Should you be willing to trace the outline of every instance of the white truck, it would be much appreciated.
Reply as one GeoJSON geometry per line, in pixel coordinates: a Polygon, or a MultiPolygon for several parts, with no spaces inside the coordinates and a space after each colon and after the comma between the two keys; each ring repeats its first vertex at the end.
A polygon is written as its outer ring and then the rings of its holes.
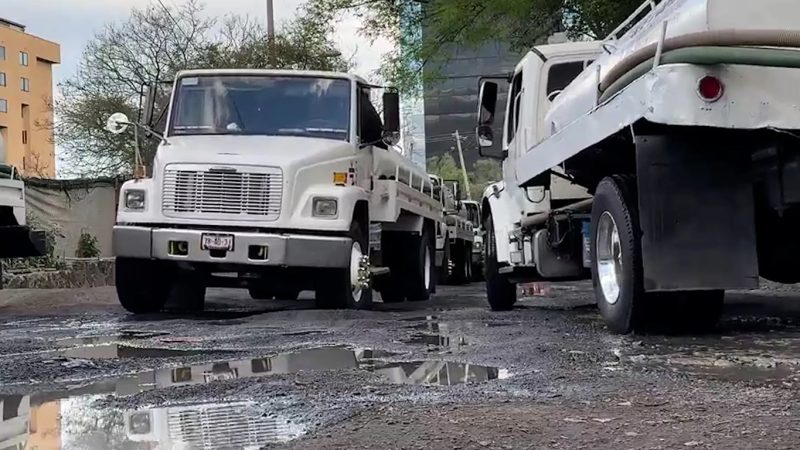
{"type": "Polygon", "coordinates": [[[130,125],[161,138],[152,169],[152,178],[128,180],[122,187],[114,235],[117,291],[122,306],[134,314],[160,311],[168,302],[188,311],[202,308],[207,286],[248,287],[253,298],[296,298],[301,291],[315,290],[318,307],[366,309],[372,304],[372,277],[385,302],[426,300],[435,288],[435,231],[443,217],[442,205],[433,198],[433,189],[427,174],[394,149],[391,140],[399,128],[399,95],[386,91],[383,95],[385,126],[369,96],[376,87],[352,74],[306,71],[248,70],[195,70],[178,73],[174,83],[163,137],[147,126],[152,119],[153,87],[146,97],[142,124],[132,123],[119,112],[108,119],[108,130],[120,134],[130,125]]]}
{"type": "Polygon", "coordinates": [[[483,281],[484,262],[483,237],[484,233],[482,220],[481,203],[473,200],[462,200],[461,202],[469,220],[473,228],[473,236],[474,236],[471,254],[471,281],[483,281]]]}
{"type": "MultiPolygon", "coordinates": [[[[503,180],[486,190],[482,202],[486,235],[487,293],[492,309],[510,309],[516,300],[516,283],[540,279],[578,279],[591,276],[600,310],[611,331],[622,333],[654,327],[688,330],[712,326],[720,317],[725,290],[757,288],[760,277],[783,283],[800,282],[796,260],[800,245],[800,108],[800,3],[794,0],[668,0],[646,2],[603,42],[580,42],[534,47],[508,77],[510,87],[503,141],[503,180]]],[[[498,95],[498,83],[486,78],[481,87],[478,138],[484,147],[493,141],[491,127],[498,95]]]]}
{"type": "Polygon", "coordinates": [[[441,202],[444,212],[444,219],[437,231],[436,238],[437,264],[439,275],[439,282],[452,285],[468,283],[472,278],[471,256],[474,238],[472,223],[468,219],[467,214],[458,199],[459,195],[459,189],[458,182],[445,180],[434,174],[429,174],[434,190],[434,198],[441,202]]]}
{"type": "MultiPolygon", "coordinates": [[[[0,259],[7,258],[41,256],[46,253],[46,240],[44,231],[33,231],[27,226],[24,182],[13,166],[0,163],[0,259]]],[[[2,266],[0,262],[0,288],[2,288],[2,266]]]]}

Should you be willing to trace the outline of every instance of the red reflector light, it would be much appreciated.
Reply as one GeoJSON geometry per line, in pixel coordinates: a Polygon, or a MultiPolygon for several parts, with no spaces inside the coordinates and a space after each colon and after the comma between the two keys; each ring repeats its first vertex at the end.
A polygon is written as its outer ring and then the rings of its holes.
{"type": "Polygon", "coordinates": [[[724,92],[724,85],[720,80],[712,76],[704,76],[698,83],[698,93],[703,100],[710,102],[714,102],[720,99],[724,92]]]}

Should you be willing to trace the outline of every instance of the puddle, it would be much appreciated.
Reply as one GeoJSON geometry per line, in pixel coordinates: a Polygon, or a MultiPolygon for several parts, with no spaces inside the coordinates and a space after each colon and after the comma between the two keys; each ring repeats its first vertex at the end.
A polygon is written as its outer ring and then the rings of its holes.
{"type": "MultiPolygon", "coordinates": [[[[323,347],[265,357],[214,362],[153,370],[115,379],[110,379],[58,392],[38,392],[31,395],[0,396],[0,448],[77,448],[89,450],[113,448],[140,449],[149,448],[259,448],[269,444],[289,441],[306,434],[308,426],[301,417],[284,415],[265,406],[246,402],[188,404],[135,410],[99,409],[93,407],[94,402],[109,395],[128,396],[151,390],[203,384],[217,381],[261,377],[305,371],[344,370],[361,370],[377,374],[390,383],[445,386],[504,379],[510,376],[507,370],[477,365],[439,361],[386,361],[397,354],[381,350],[340,347],[323,347]]],[[[106,346],[74,348],[116,348],[117,353],[135,348],[113,344],[106,346]]]]}
{"type": "Polygon", "coordinates": [[[415,345],[424,345],[428,352],[458,351],[458,350],[467,345],[466,337],[462,336],[451,336],[435,334],[427,334],[421,333],[403,341],[405,343],[415,345]]]}
{"type": "Polygon", "coordinates": [[[640,345],[637,351],[632,351],[622,359],[638,367],[649,367],[726,381],[777,384],[791,386],[800,383],[800,338],[795,334],[774,333],[767,335],[743,335],[690,338],[671,338],[671,340],[658,340],[652,339],[640,345]]]}
{"type": "Polygon", "coordinates": [[[150,449],[155,448],[172,449],[183,448],[214,449],[218,448],[235,449],[259,448],[269,444],[288,441],[304,435],[306,427],[280,415],[265,416],[255,404],[248,402],[181,405],[132,411],[92,408],[93,402],[103,397],[103,394],[90,394],[77,397],[59,397],[68,393],[46,396],[0,396],[3,414],[0,418],[0,448],[19,449],[29,448],[98,450],[105,449],[150,449]]]}
{"type": "Polygon", "coordinates": [[[197,355],[209,353],[207,350],[183,350],[162,348],[146,347],[140,347],[116,343],[112,344],[94,345],[77,347],[60,351],[61,355],[69,358],[90,359],[115,359],[138,358],[159,358],[183,356],[197,355]]]}
{"type": "Polygon", "coordinates": [[[304,331],[300,331],[281,333],[282,336],[305,336],[316,335],[327,334],[331,332],[324,330],[306,330],[304,331]]]}
{"type": "Polygon", "coordinates": [[[60,339],[56,340],[56,345],[65,347],[87,345],[99,345],[112,343],[121,341],[134,340],[140,340],[170,335],[170,332],[155,332],[132,330],[123,330],[117,334],[111,335],[91,336],[60,339]]]}

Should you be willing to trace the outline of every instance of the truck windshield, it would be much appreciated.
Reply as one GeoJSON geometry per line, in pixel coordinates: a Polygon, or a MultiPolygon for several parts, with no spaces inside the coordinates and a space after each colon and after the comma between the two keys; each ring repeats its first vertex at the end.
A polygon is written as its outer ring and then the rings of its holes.
{"type": "Polygon", "coordinates": [[[175,96],[170,131],[170,135],[216,135],[225,134],[248,135],[304,136],[348,140],[350,128],[350,109],[351,81],[342,79],[289,76],[198,76],[180,78],[175,96]]]}

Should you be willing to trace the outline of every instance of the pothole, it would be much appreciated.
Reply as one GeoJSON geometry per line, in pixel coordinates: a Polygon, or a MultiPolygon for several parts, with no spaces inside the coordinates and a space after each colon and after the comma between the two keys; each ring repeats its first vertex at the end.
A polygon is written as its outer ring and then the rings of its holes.
{"type": "MultiPolygon", "coordinates": [[[[147,391],[203,384],[227,380],[254,378],[308,371],[358,370],[378,375],[388,383],[443,386],[485,382],[510,377],[508,371],[494,367],[436,360],[406,361],[391,361],[399,354],[377,349],[358,349],[337,346],[322,347],[255,358],[227,360],[157,369],[115,379],[108,379],[63,391],[34,393],[29,395],[0,396],[0,409],[3,413],[0,423],[0,443],[12,442],[15,448],[25,448],[56,435],[63,448],[80,448],[89,450],[111,448],[257,448],[298,438],[307,432],[309,425],[302,416],[290,415],[278,400],[271,399],[269,404],[242,402],[217,402],[171,405],[131,410],[94,407],[95,402],[110,395],[128,396],[147,391]]],[[[64,352],[79,357],[123,357],[127,355],[168,356],[187,355],[187,351],[133,347],[119,344],[72,348],[64,352]]]]}
{"type": "Polygon", "coordinates": [[[71,396],[69,392],[43,394],[0,396],[0,408],[3,412],[0,422],[0,444],[11,444],[11,448],[77,448],[91,450],[114,448],[194,448],[201,449],[224,448],[235,449],[260,448],[266,445],[289,441],[306,434],[306,425],[290,416],[278,413],[265,414],[257,404],[249,402],[188,404],[135,410],[99,409],[92,406],[95,401],[103,398],[102,394],[71,396]]]}
{"type": "Polygon", "coordinates": [[[82,346],[59,351],[61,355],[68,358],[91,359],[117,359],[140,358],[163,358],[183,356],[199,355],[209,353],[205,350],[186,350],[150,347],[142,347],[113,343],[109,344],[82,346]]]}
{"type": "Polygon", "coordinates": [[[172,333],[166,332],[157,332],[134,330],[122,330],[118,334],[78,337],[59,339],[55,342],[59,346],[63,346],[68,347],[75,346],[98,345],[107,344],[115,342],[131,340],[141,340],[170,335],[172,333]]]}

